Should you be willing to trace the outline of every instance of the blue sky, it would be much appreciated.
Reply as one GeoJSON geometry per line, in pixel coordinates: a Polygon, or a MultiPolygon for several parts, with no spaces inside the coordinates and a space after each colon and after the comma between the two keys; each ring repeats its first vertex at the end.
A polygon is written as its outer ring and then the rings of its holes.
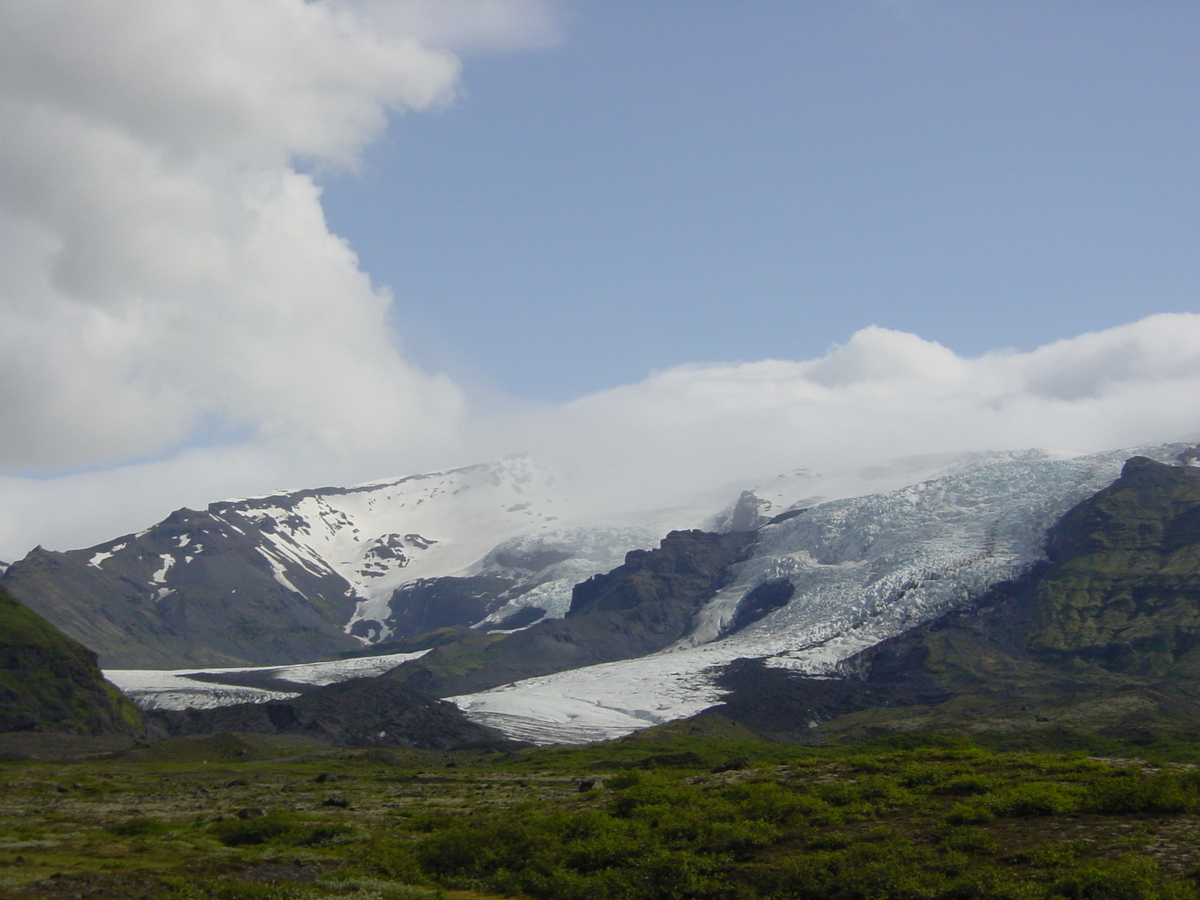
{"type": "Polygon", "coordinates": [[[882,0],[121,0],[0,0],[0,559],[13,560],[38,542],[56,549],[86,546],[221,498],[406,475],[528,452],[555,471],[581,510],[663,506],[729,494],[796,468],[837,470],[910,454],[1044,447],[1063,454],[1134,447],[1200,432],[1199,2],[882,0]]]}
{"type": "Polygon", "coordinates": [[[421,363],[528,397],[558,401],[643,378],[649,371],[689,362],[810,358],[869,324],[910,331],[968,356],[1006,347],[1024,350],[1161,311],[1196,311],[1199,249],[1200,3],[1096,2],[616,2],[568,3],[556,45],[517,53],[464,55],[463,95],[442,112],[397,117],[356,173],[322,178],[330,230],[349,239],[370,276],[392,287],[404,346],[421,363]]]}

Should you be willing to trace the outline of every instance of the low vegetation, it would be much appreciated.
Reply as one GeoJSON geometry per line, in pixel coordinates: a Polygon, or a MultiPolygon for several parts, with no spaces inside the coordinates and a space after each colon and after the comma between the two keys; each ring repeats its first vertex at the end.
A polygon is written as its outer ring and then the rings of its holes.
{"type": "Polygon", "coordinates": [[[381,750],[321,751],[300,744],[229,736],[162,742],[105,758],[73,762],[0,762],[0,899],[110,896],[146,900],[265,900],[525,897],[564,900],[613,898],[679,900],[933,900],[1072,898],[1076,900],[1161,900],[1199,898],[1200,745],[1185,742],[1134,749],[1113,747],[1105,758],[1080,751],[990,748],[958,738],[911,736],[855,746],[804,748],[744,739],[710,739],[669,733],[583,747],[484,754],[381,750]]]}

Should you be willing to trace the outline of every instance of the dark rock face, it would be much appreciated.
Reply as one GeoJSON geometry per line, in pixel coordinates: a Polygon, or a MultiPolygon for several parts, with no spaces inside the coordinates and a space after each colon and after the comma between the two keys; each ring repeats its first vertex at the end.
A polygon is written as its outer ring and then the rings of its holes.
{"type": "Polygon", "coordinates": [[[693,530],[669,533],[656,551],[636,550],[628,552],[624,564],[608,573],[596,575],[574,587],[568,617],[607,612],[624,612],[656,603],[688,606],[694,611],[722,585],[728,569],[754,542],[755,536],[748,532],[732,532],[721,534],[693,530]]]}
{"type": "Polygon", "coordinates": [[[468,720],[457,707],[385,678],[355,679],[315,690],[294,699],[257,704],[242,704],[203,710],[167,711],[157,710],[147,713],[148,735],[156,739],[226,732],[301,735],[339,746],[391,745],[444,750],[473,746],[512,744],[501,733],[468,720]]]}
{"type": "Polygon", "coordinates": [[[1115,483],[1068,511],[1048,533],[1047,560],[1020,579],[992,587],[972,609],[955,612],[869,649],[844,663],[845,678],[813,679],[786,672],[733,666],[723,676],[731,690],[724,714],[753,727],[796,735],[822,722],[824,732],[917,728],[1000,730],[1055,726],[1102,730],[1117,736],[1138,731],[1200,726],[1200,470],[1133,458],[1115,483]]]}
{"type": "Polygon", "coordinates": [[[786,741],[802,739],[804,734],[820,724],[857,711],[881,707],[900,708],[943,702],[954,695],[929,678],[903,677],[887,682],[849,678],[820,678],[808,676],[787,669],[769,667],[761,660],[742,659],[722,668],[717,679],[718,685],[729,692],[722,703],[706,712],[723,716],[764,736],[786,741]]]}
{"type": "Polygon", "coordinates": [[[739,603],[735,611],[733,618],[726,629],[726,634],[732,634],[765,617],[773,611],[786,605],[795,593],[794,585],[785,579],[764,582],[748,592],[739,603]]]}
{"type": "Polygon", "coordinates": [[[391,611],[385,623],[391,628],[390,640],[398,640],[412,638],[445,628],[472,625],[485,617],[496,599],[515,584],[511,579],[487,575],[466,577],[443,577],[432,579],[419,579],[396,590],[392,595],[389,605],[391,611]]]}
{"type": "Polygon", "coordinates": [[[420,659],[402,665],[387,676],[442,697],[473,692],[522,679],[610,661],[639,657],[664,648],[685,636],[698,609],[727,581],[729,569],[753,545],[755,534],[742,532],[719,534],[697,531],[671,532],[656,551],[635,550],[627,554],[625,564],[608,573],[594,576],[574,588],[570,611],[565,619],[540,622],[509,636],[475,634],[463,640],[438,647],[420,659]]]}
{"type": "Polygon", "coordinates": [[[189,665],[261,665],[282,664],[355,650],[362,644],[342,631],[356,605],[350,585],[332,570],[318,572],[290,561],[256,538],[261,526],[226,510],[223,515],[181,509],[147,532],[114,540],[85,550],[53,552],[38,548],[8,568],[0,583],[16,597],[72,637],[99,653],[101,664],[109,668],[178,667],[189,665]]]}
{"type": "Polygon", "coordinates": [[[752,531],[767,523],[770,519],[762,513],[763,507],[769,507],[768,503],[751,491],[743,491],[731,511],[716,522],[717,529],[721,531],[752,531]]]}
{"type": "Polygon", "coordinates": [[[84,735],[113,734],[131,734],[140,730],[142,719],[140,711],[103,678],[94,653],[64,635],[0,588],[0,732],[26,731],[55,732],[84,735]]]}

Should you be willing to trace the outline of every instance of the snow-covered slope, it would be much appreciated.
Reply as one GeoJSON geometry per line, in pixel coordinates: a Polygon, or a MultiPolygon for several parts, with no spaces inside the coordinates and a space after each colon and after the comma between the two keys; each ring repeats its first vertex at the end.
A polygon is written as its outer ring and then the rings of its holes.
{"type": "Polygon", "coordinates": [[[940,476],[886,492],[823,502],[810,499],[811,474],[775,481],[766,496],[771,514],[804,508],[804,512],[763,527],[751,557],[735,567],[735,579],[698,614],[692,633],[673,647],[652,656],[555,674],[453,699],[475,719],[527,740],[573,742],[616,736],[650,724],[690,715],[720,701],[714,681],[715,668],[739,658],[767,658],[771,664],[798,668],[814,674],[832,672],[843,658],[970,601],[996,582],[1018,575],[1041,556],[1045,531],[1066,509],[1115,480],[1125,459],[1138,453],[1162,460],[1172,459],[1184,446],[1173,446],[1061,459],[1042,452],[1004,453],[912,462],[888,468],[890,472],[918,471],[931,462],[944,471],[940,476]],[[788,581],[795,591],[788,603],[733,634],[726,631],[739,605],[759,584],[788,581]]]}
{"type": "Polygon", "coordinates": [[[564,502],[554,494],[551,478],[527,457],[516,457],[494,463],[355,486],[276,494],[254,499],[213,504],[209,510],[217,514],[233,514],[255,523],[267,534],[281,557],[327,565],[348,581],[363,601],[354,618],[383,619],[390,594],[405,581],[463,573],[501,542],[522,534],[547,530],[561,522],[566,512],[564,502]]]}
{"type": "Polygon", "coordinates": [[[87,549],[60,553],[38,549],[9,569],[2,579],[13,594],[99,654],[105,666],[117,668],[236,664],[280,664],[335,655],[390,639],[403,639],[450,626],[478,625],[502,631],[566,613],[573,584],[619,565],[629,550],[653,546],[667,529],[697,526],[709,514],[705,510],[642,512],[604,522],[576,515],[557,490],[553,476],[528,457],[518,456],[490,463],[342,488],[322,488],[213,503],[204,511],[179,510],[152,528],[87,549]]]}
{"type": "Polygon", "coordinates": [[[536,606],[560,617],[569,605],[572,584],[619,564],[627,550],[654,545],[664,527],[687,526],[699,513],[650,513],[620,525],[580,524],[566,501],[556,493],[553,476],[527,456],[515,456],[493,463],[339,489],[322,489],[212,505],[210,512],[236,515],[257,524],[273,546],[266,551],[279,566],[276,578],[285,579],[287,563],[330,568],[348,582],[359,602],[347,628],[376,642],[390,636],[390,603],[397,588],[425,579],[486,575],[508,579],[516,584],[486,621],[497,622],[524,606],[536,606]]]}

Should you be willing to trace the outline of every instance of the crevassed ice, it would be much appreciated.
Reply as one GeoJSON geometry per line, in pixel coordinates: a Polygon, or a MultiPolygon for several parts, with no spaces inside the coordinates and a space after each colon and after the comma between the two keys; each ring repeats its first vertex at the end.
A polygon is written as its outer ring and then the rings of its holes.
{"type": "Polygon", "coordinates": [[[653,656],[556,674],[452,699],[474,719],[500,728],[510,734],[547,742],[586,740],[600,732],[612,737],[652,723],[691,715],[720,701],[713,669],[739,658],[755,658],[815,674],[830,673],[849,656],[911,627],[968,604],[997,582],[1017,575],[1042,556],[1045,531],[1065,510],[1114,481],[1127,457],[1140,454],[1166,461],[1182,449],[1182,444],[1168,446],[1062,459],[1040,452],[981,455],[957,472],[884,493],[822,503],[796,517],[762,529],[751,558],[735,567],[735,580],[703,608],[689,637],[653,656]],[[781,577],[790,580],[797,588],[789,604],[737,633],[722,637],[739,600],[756,585],[781,577]]]}

